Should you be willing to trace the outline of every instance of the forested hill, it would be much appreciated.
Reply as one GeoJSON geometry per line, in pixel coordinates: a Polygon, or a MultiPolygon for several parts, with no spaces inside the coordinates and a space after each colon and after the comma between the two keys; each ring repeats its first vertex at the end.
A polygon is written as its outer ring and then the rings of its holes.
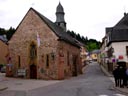
{"type": "MultiPolygon", "coordinates": [[[[101,42],[98,41],[94,39],[88,39],[88,37],[81,36],[80,34],[77,34],[73,31],[69,31],[68,29],[67,33],[74,38],[75,38],[80,42],[84,44],[85,44],[86,47],[88,51],[91,51],[95,49],[99,49],[100,47],[101,42]]],[[[6,34],[8,40],[10,40],[15,31],[15,28],[10,27],[9,29],[0,28],[0,35],[2,35],[6,34]]]]}
{"type": "Polygon", "coordinates": [[[89,52],[90,51],[97,49],[100,49],[101,42],[96,40],[97,39],[88,39],[88,37],[81,36],[80,34],[77,34],[73,31],[69,31],[68,29],[67,33],[74,38],[75,38],[79,41],[85,45],[89,52]]]}

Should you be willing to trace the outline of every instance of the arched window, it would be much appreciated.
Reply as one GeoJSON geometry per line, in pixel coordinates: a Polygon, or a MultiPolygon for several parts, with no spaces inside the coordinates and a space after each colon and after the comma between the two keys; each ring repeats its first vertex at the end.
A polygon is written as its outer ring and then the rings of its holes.
{"type": "Polygon", "coordinates": [[[30,58],[32,59],[37,57],[37,51],[36,46],[33,42],[30,46],[30,58]]]}

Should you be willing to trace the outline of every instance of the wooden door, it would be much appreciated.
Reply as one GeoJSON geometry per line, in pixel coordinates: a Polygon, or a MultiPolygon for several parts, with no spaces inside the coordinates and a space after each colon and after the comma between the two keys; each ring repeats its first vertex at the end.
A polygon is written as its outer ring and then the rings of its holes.
{"type": "Polygon", "coordinates": [[[30,78],[33,79],[37,79],[37,69],[36,65],[32,64],[31,66],[30,64],[30,78]]]}
{"type": "Polygon", "coordinates": [[[73,67],[72,74],[73,76],[77,76],[77,56],[73,56],[73,67]]]}

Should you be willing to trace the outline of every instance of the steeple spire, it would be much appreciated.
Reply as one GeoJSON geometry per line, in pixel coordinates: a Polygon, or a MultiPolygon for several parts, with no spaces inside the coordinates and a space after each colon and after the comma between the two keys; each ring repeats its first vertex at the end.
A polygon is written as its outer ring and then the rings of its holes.
{"type": "Polygon", "coordinates": [[[65,32],[66,30],[66,23],[64,19],[64,15],[65,15],[63,7],[60,2],[59,3],[56,9],[56,23],[55,21],[56,24],[64,29],[65,32]]]}

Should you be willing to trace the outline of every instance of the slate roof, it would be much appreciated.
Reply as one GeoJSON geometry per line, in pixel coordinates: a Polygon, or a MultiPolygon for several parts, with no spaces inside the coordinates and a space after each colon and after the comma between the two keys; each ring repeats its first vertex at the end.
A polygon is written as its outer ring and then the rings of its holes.
{"type": "Polygon", "coordinates": [[[71,36],[67,34],[67,32],[62,29],[62,28],[58,26],[50,20],[34,9],[32,8],[29,9],[32,10],[45,22],[49,27],[50,29],[51,27],[51,29],[59,38],[59,40],[62,40],[71,44],[75,46],[80,48],[80,45],[78,44],[77,43],[71,36]]]}
{"type": "Polygon", "coordinates": [[[128,41],[128,29],[114,29],[111,34],[111,41],[115,42],[113,41],[117,42],[122,41],[123,42],[124,41],[128,41]]]}
{"type": "Polygon", "coordinates": [[[100,50],[98,49],[96,49],[92,51],[91,54],[99,54],[100,52],[100,50]]]}
{"type": "Polygon", "coordinates": [[[112,42],[121,42],[128,41],[128,14],[124,14],[124,16],[114,27],[106,28],[106,34],[109,34],[109,41],[108,45],[112,42]]]}
{"type": "Polygon", "coordinates": [[[128,14],[124,13],[124,17],[112,28],[116,29],[128,29],[128,14]]]}
{"type": "Polygon", "coordinates": [[[60,2],[59,1],[59,5],[57,7],[56,12],[64,12],[64,10],[60,2]]]}

